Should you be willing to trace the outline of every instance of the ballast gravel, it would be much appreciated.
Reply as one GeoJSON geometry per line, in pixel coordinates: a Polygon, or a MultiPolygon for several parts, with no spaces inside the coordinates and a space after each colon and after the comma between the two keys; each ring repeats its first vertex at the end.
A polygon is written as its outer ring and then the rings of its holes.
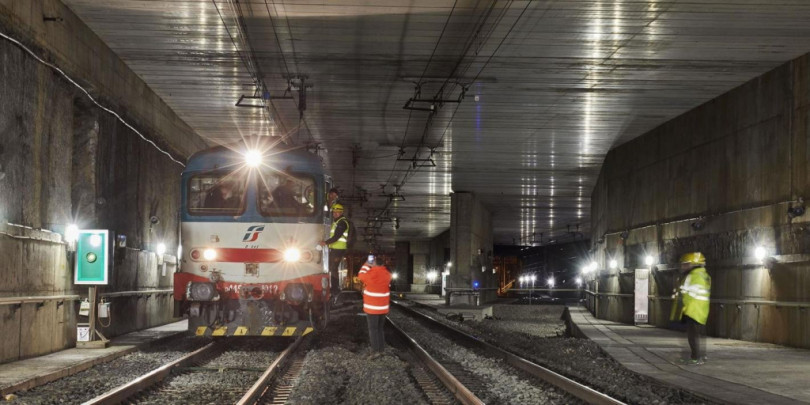
{"type": "Polygon", "coordinates": [[[173,339],[105,363],[100,364],[81,372],[26,391],[21,391],[14,394],[18,397],[9,403],[15,404],[48,405],[53,404],[80,404],[89,400],[177,358],[208,344],[211,340],[192,337],[186,337],[179,339],[173,339]]]}
{"type": "Polygon", "coordinates": [[[428,404],[427,399],[411,375],[411,366],[396,356],[396,350],[388,346],[385,350],[385,355],[369,361],[368,329],[365,316],[361,313],[361,307],[355,299],[332,311],[330,323],[326,330],[315,337],[311,350],[307,353],[301,374],[287,404],[428,404]]]}
{"type": "Polygon", "coordinates": [[[280,342],[268,342],[266,338],[244,337],[246,338],[230,338],[227,344],[227,351],[197,366],[184,370],[155,389],[140,396],[137,402],[141,404],[234,404],[241,398],[279,354],[280,342]]]}

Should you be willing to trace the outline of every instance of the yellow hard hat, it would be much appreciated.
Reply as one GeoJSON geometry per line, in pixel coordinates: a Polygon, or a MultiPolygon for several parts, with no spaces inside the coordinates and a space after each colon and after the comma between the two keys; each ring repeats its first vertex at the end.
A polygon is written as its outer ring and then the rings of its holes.
{"type": "Polygon", "coordinates": [[[681,264],[687,264],[705,265],[706,260],[704,256],[701,252],[690,252],[692,253],[687,253],[681,256],[680,261],[681,264]]]}
{"type": "Polygon", "coordinates": [[[337,203],[333,205],[332,208],[333,211],[343,211],[344,209],[343,205],[337,203]]]}

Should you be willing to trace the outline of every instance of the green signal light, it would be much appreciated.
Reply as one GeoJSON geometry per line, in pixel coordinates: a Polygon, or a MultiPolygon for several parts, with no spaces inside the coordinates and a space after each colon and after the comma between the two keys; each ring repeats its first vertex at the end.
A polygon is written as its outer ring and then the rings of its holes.
{"type": "Polygon", "coordinates": [[[97,256],[95,253],[91,252],[87,254],[86,257],[87,262],[92,263],[93,263],[97,260],[97,256]]]}

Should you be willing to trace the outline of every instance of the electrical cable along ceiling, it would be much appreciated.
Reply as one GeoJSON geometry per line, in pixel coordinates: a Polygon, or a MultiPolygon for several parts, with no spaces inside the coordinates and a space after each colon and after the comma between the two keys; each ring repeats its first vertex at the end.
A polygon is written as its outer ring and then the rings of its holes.
{"type": "Polygon", "coordinates": [[[341,190],[356,225],[367,229],[369,241],[390,248],[393,241],[435,237],[449,227],[450,192],[471,191],[492,211],[496,243],[534,244],[581,238],[589,233],[590,195],[605,154],[613,148],[767,71],[810,50],[810,3],[802,1],[714,0],[695,2],[567,0],[563,1],[383,0],[379,1],[233,0],[165,1],[137,0],[65,0],[68,5],[193,128],[213,143],[229,142],[249,135],[283,136],[288,143],[317,149],[341,190]]]}

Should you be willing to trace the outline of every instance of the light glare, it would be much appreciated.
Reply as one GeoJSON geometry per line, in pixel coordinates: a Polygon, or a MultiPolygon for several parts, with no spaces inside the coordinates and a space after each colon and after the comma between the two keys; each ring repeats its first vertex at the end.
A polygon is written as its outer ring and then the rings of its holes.
{"type": "Polygon", "coordinates": [[[766,255],[766,251],[764,247],[760,246],[757,246],[754,251],[754,255],[756,259],[760,261],[764,259],[766,255]]]}
{"type": "Polygon", "coordinates": [[[284,251],[284,260],[287,262],[297,262],[299,261],[301,257],[301,253],[299,249],[295,248],[289,248],[284,251]]]}
{"type": "Polygon", "coordinates": [[[159,243],[157,246],[156,252],[159,256],[163,256],[165,254],[166,250],[166,245],[163,243],[159,243]]]}
{"type": "Polygon", "coordinates": [[[217,254],[215,250],[210,248],[204,250],[203,255],[204,259],[207,261],[212,261],[216,259],[217,254]]]}
{"type": "Polygon", "coordinates": [[[72,243],[77,241],[79,232],[78,226],[74,224],[69,224],[66,228],[65,234],[65,238],[66,242],[72,243]]]}
{"type": "Polygon", "coordinates": [[[246,164],[250,167],[258,167],[262,162],[262,155],[260,151],[254,150],[250,150],[245,153],[245,160],[246,164]]]}

